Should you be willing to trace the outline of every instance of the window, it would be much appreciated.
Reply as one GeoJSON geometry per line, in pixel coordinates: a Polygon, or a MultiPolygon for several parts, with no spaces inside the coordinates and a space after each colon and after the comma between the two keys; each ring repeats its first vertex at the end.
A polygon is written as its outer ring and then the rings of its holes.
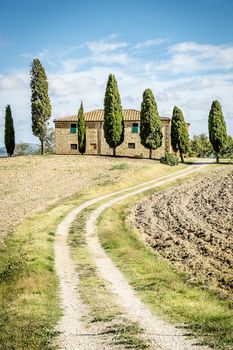
{"type": "Polygon", "coordinates": [[[97,148],[97,144],[96,143],[92,143],[90,144],[91,148],[92,149],[96,150],[97,148]]]}
{"type": "Polygon", "coordinates": [[[75,134],[77,131],[77,124],[76,123],[72,123],[70,126],[70,132],[71,134],[75,134]]]}
{"type": "Polygon", "coordinates": [[[139,131],[139,124],[137,123],[132,123],[132,133],[138,133],[139,131]]]}
{"type": "Polygon", "coordinates": [[[71,144],[70,147],[71,150],[77,150],[77,144],[71,144]]]}
{"type": "Polygon", "coordinates": [[[128,148],[131,149],[135,149],[135,143],[128,143],[128,148]]]}

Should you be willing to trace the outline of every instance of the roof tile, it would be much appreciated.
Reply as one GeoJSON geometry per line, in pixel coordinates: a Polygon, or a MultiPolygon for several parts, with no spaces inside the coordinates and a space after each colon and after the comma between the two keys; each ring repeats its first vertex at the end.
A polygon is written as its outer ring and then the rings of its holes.
{"type": "MultiPolygon", "coordinates": [[[[104,119],[104,110],[102,109],[95,109],[97,110],[90,111],[85,113],[85,120],[86,122],[99,121],[103,121],[104,119]]],[[[123,111],[123,115],[124,121],[139,121],[140,119],[140,112],[139,110],[131,109],[124,109],[123,111]]],[[[72,116],[58,117],[58,118],[53,121],[55,122],[76,122],[77,120],[77,115],[70,115],[72,116]]],[[[160,117],[161,120],[170,120],[170,118],[166,117],[160,117]]]]}

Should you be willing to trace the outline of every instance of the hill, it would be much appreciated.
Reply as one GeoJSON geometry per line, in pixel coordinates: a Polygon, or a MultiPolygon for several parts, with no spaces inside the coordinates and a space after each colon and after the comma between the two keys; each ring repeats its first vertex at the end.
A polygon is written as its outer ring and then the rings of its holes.
{"type": "MultiPolygon", "coordinates": [[[[75,193],[80,193],[103,185],[116,183],[124,176],[127,186],[127,181],[146,167],[150,176],[154,176],[149,171],[158,167],[158,171],[162,174],[166,171],[171,171],[170,167],[164,166],[155,161],[152,163],[148,160],[127,159],[106,157],[82,156],[74,156],[70,155],[66,156],[53,155],[47,156],[29,156],[13,157],[6,159],[0,159],[0,191],[1,195],[0,210],[0,244],[2,239],[11,230],[27,215],[32,214],[36,211],[41,210],[54,203],[75,193]]],[[[136,177],[135,180],[141,180],[136,177]]]]}

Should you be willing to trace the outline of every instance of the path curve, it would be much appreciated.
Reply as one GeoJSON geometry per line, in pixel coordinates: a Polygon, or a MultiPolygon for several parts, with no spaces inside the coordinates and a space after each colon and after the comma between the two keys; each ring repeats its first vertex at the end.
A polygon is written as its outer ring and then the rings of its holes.
{"type": "Polygon", "coordinates": [[[167,350],[209,350],[209,348],[201,346],[193,345],[194,341],[185,339],[181,331],[152,315],[145,305],[140,301],[120,271],[114,265],[101,246],[95,233],[96,227],[96,221],[99,215],[107,208],[113,204],[128,197],[162,185],[185,176],[200,169],[206,165],[192,165],[187,168],[178,172],[145,182],[141,184],[92,199],[87,201],[70,212],[58,226],[56,234],[55,247],[55,263],[56,269],[60,282],[60,293],[63,311],[63,315],[58,325],[57,330],[61,333],[57,340],[61,349],[66,350],[80,349],[81,350],[104,350],[103,344],[98,343],[98,338],[94,335],[86,334],[86,330],[81,318],[85,314],[86,309],[78,293],[77,288],[79,282],[77,273],[75,270],[75,265],[70,255],[69,247],[67,240],[69,229],[76,216],[89,206],[114,196],[121,195],[103,204],[91,214],[87,222],[86,228],[87,232],[87,242],[92,253],[100,273],[103,278],[111,283],[112,291],[116,294],[118,301],[125,309],[130,317],[139,322],[146,332],[152,334],[156,345],[156,349],[167,350]]]}

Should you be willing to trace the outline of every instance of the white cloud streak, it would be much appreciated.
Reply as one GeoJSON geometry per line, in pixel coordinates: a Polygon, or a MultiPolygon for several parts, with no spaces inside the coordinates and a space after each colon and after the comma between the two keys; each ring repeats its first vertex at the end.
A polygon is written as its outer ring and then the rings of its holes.
{"type": "MultiPolygon", "coordinates": [[[[117,34],[108,38],[73,46],[68,49],[64,48],[56,53],[48,50],[43,50],[37,55],[45,66],[49,82],[49,88],[53,112],[53,119],[60,116],[76,113],[82,99],[86,110],[103,107],[103,101],[108,74],[112,72],[116,75],[122,99],[123,108],[140,108],[142,94],[145,88],[151,88],[155,95],[161,115],[170,116],[174,105],[178,105],[182,108],[187,119],[191,124],[191,133],[207,132],[207,122],[208,114],[211,104],[214,99],[220,100],[227,123],[229,133],[233,135],[233,116],[232,107],[233,85],[233,45],[203,45],[192,42],[183,42],[170,46],[166,45],[160,52],[161,58],[157,59],[152,55],[148,56],[146,48],[161,44],[161,39],[152,39],[132,44],[119,40],[117,34]]],[[[16,141],[34,142],[38,141],[32,136],[31,129],[30,103],[29,71],[19,70],[0,75],[0,95],[2,118],[6,104],[11,104],[16,127],[16,141]]],[[[33,55],[28,54],[24,57],[28,67],[33,55]]],[[[1,126],[0,146],[3,142],[3,130],[1,126]]]]}
{"type": "Polygon", "coordinates": [[[184,42],[171,46],[168,51],[170,58],[167,60],[161,63],[158,69],[165,71],[170,71],[175,74],[184,73],[207,71],[211,71],[228,70],[233,68],[233,46],[219,45],[221,46],[211,45],[206,45],[198,44],[194,42],[184,42]]]}
{"type": "Polygon", "coordinates": [[[88,42],[86,44],[88,49],[93,53],[98,54],[115,51],[115,50],[125,48],[129,46],[130,45],[126,42],[111,42],[107,40],[102,40],[98,41],[88,42]]]}
{"type": "Polygon", "coordinates": [[[132,49],[136,49],[136,50],[140,49],[139,50],[156,46],[161,45],[161,44],[166,42],[169,40],[166,38],[157,38],[155,39],[151,39],[141,42],[138,43],[133,46],[132,49]]]}

